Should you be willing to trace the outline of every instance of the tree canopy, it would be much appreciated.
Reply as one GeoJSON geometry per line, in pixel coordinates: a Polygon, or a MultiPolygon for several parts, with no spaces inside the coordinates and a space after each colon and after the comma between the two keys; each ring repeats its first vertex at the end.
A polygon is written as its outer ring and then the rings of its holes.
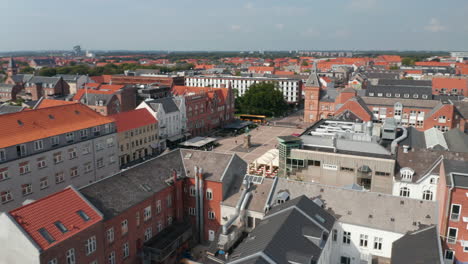
{"type": "Polygon", "coordinates": [[[261,82],[263,83],[252,84],[242,97],[238,98],[239,101],[240,111],[245,114],[251,114],[271,116],[280,116],[284,114],[288,109],[288,105],[284,98],[282,93],[280,90],[276,89],[274,83],[265,83],[261,82]]]}

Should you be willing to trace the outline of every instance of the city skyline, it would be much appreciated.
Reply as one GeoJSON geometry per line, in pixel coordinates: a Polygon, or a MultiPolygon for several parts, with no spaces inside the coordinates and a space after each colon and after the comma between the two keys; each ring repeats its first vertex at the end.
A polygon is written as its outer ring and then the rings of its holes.
{"type": "Polygon", "coordinates": [[[118,0],[80,0],[74,7],[65,6],[56,0],[40,1],[23,0],[7,3],[6,25],[0,29],[0,34],[7,37],[0,44],[0,52],[35,50],[67,50],[75,44],[80,44],[84,49],[97,50],[128,50],[217,51],[282,50],[458,50],[466,50],[465,44],[468,40],[468,24],[464,15],[468,10],[468,2],[460,0],[450,0],[450,5],[458,8],[447,8],[447,2],[425,1],[416,0],[409,3],[402,1],[394,1],[390,3],[380,0],[343,0],[332,3],[312,3],[300,0],[285,4],[279,1],[243,1],[232,3],[219,3],[211,0],[202,2],[180,1],[174,3],[140,0],[130,4],[126,1],[118,0]]]}

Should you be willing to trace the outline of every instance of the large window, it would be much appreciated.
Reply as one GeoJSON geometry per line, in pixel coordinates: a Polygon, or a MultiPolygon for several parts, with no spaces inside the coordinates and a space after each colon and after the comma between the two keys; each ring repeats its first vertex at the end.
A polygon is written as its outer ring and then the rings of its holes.
{"type": "Polygon", "coordinates": [[[206,194],[207,200],[212,200],[213,198],[213,193],[211,189],[207,189],[206,194]]]}
{"type": "Polygon", "coordinates": [[[445,251],[445,255],[444,255],[446,260],[453,260],[454,258],[454,252],[451,250],[447,250],[445,251]]]}
{"type": "Polygon", "coordinates": [[[86,243],[85,247],[86,251],[86,255],[89,255],[96,251],[97,244],[96,242],[96,238],[97,237],[93,236],[87,240],[86,243]]]}
{"type": "Polygon", "coordinates": [[[107,239],[108,243],[112,243],[114,240],[114,228],[112,227],[113,228],[109,228],[106,233],[107,233],[107,239]]]}
{"type": "Polygon", "coordinates": [[[448,231],[447,242],[447,243],[454,244],[456,243],[457,239],[458,229],[456,228],[449,227],[448,231]]]}
{"type": "Polygon", "coordinates": [[[75,252],[74,248],[69,249],[66,253],[66,264],[74,264],[76,263],[75,252]]]}
{"type": "Polygon", "coordinates": [[[150,227],[146,229],[144,235],[144,240],[147,241],[152,237],[152,228],[150,227]]]}
{"type": "Polygon", "coordinates": [[[147,206],[149,207],[144,208],[144,221],[146,221],[150,219],[151,219],[151,206],[147,206]]]}
{"type": "Polygon", "coordinates": [[[129,255],[129,244],[128,242],[124,244],[123,245],[123,249],[122,247],[123,253],[123,258],[127,258],[129,255]]]}
{"type": "Polygon", "coordinates": [[[410,192],[409,188],[405,187],[401,187],[400,190],[400,196],[404,197],[408,197],[410,196],[410,192]]]}
{"type": "Polygon", "coordinates": [[[368,235],[361,234],[360,237],[360,247],[367,247],[368,243],[368,235]]]}
{"type": "Polygon", "coordinates": [[[121,222],[121,231],[122,235],[123,235],[127,234],[128,230],[128,220],[125,220],[121,222]]]}
{"type": "Polygon", "coordinates": [[[450,220],[454,221],[458,221],[461,213],[461,205],[456,204],[452,204],[450,219],[450,220]]]}
{"type": "Polygon", "coordinates": [[[433,199],[433,195],[432,191],[428,190],[424,190],[426,191],[423,191],[423,195],[422,199],[425,200],[431,200],[433,199]]]}
{"type": "Polygon", "coordinates": [[[374,237],[374,249],[378,250],[382,250],[382,243],[383,239],[379,237],[374,237]]]}
{"type": "Polygon", "coordinates": [[[351,258],[349,258],[351,257],[341,256],[340,260],[340,264],[351,264],[351,258]]]}
{"type": "Polygon", "coordinates": [[[351,233],[349,232],[344,231],[343,234],[343,243],[346,244],[350,244],[351,240],[351,233]]]}
{"type": "Polygon", "coordinates": [[[108,257],[108,264],[116,264],[116,258],[115,253],[114,251],[110,253],[108,257]]]}

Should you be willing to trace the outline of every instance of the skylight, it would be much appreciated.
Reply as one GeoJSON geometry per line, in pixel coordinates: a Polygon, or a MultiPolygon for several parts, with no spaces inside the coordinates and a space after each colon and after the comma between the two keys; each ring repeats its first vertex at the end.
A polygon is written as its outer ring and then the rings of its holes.
{"type": "Polygon", "coordinates": [[[325,223],[325,219],[321,216],[317,214],[315,214],[315,217],[319,222],[324,223],[325,223]]]}
{"type": "Polygon", "coordinates": [[[55,240],[52,236],[45,228],[42,228],[37,231],[42,235],[42,237],[46,240],[47,240],[50,245],[52,243],[56,241],[55,240]]]}
{"type": "Polygon", "coordinates": [[[69,232],[68,231],[68,230],[65,226],[61,221],[57,221],[53,224],[63,233],[69,232]]]}
{"type": "Polygon", "coordinates": [[[84,211],[80,210],[78,211],[77,212],[77,213],[85,222],[90,220],[90,218],[84,211]]]}

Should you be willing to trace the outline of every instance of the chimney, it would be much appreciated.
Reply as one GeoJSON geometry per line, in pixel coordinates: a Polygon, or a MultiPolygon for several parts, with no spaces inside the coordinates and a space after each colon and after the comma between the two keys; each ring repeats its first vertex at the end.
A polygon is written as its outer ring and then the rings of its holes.
{"type": "Polygon", "coordinates": [[[404,153],[408,153],[409,147],[409,145],[403,145],[403,151],[404,153]]]}

